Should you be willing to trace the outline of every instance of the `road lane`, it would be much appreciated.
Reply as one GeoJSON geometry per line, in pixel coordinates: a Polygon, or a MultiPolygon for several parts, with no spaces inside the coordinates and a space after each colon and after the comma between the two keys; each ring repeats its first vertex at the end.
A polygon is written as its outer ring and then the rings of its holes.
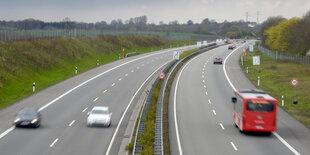
{"type": "MultiPolygon", "coordinates": [[[[1,154],[11,155],[16,154],[72,154],[104,154],[115,131],[116,127],[130,100],[140,86],[147,77],[162,65],[172,60],[172,52],[176,50],[167,50],[155,53],[146,54],[126,59],[99,67],[67,80],[40,92],[33,96],[24,100],[19,103],[1,111],[0,115],[15,113],[22,107],[30,106],[39,108],[43,106],[41,109],[43,119],[41,127],[37,129],[15,129],[10,132],[0,139],[0,146],[1,154]],[[112,124],[110,128],[87,128],[86,125],[87,112],[94,106],[100,105],[108,106],[113,113],[112,120],[112,124]],[[158,56],[167,54],[165,58],[156,60],[146,65],[145,64],[158,56]],[[74,120],[75,120],[71,127],[67,125],[74,120]],[[87,83],[81,85],[82,81],[87,81],[87,83]],[[53,103],[48,106],[44,106],[47,103],[53,103]],[[71,88],[78,85],[75,89],[71,88]],[[58,98],[59,94],[62,97],[58,98]],[[55,102],[50,101],[55,100],[55,102]]],[[[111,155],[118,151],[121,139],[119,135],[123,135],[123,130],[120,130],[111,150],[111,155]]],[[[12,123],[13,118],[8,118],[7,116],[2,119],[3,124],[0,124],[2,132],[7,124],[12,123]]],[[[125,117],[122,127],[125,127],[129,118],[125,117]]],[[[130,115],[130,109],[126,115],[130,115]]]]}
{"type": "MultiPolygon", "coordinates": [[[[179,79],[179,83],[176,78],[172,89],[176,88],[175,84],[178,83],[177,91],[176,102],[176,114],[173,113],[174,107],[170,104],[169,111],[171,154],[180,154],[180,150],[185,154],[272,154],[293,154],[293,152],[287,147],[274,135],[252,134],[240,134],[238,130],[234,126],[232,119],[232,109],[231,96],[233,96],[233,90],[229,84],[224,74],[222,65],[213,65],[213,58],[218,56],[224,58],[232,51],[227,49],[227,45],[210,51],[195,57],[193,61],[189,62],[182,74],[178,73],[179,79]],[[180,143],[181,149],[178,146],[177,142],[176,129],[173,116],[177,114],[177,121],[180,138],[180,143]],[[224,131],[219,123],[223,125],[224,131]],[[205,92],[208,92],[207,96],[205,92]]],[[[252,88],[251,83],[239,73],[240,69],[237,65],[240,52],[233,53],[232,59],[228,61],[227,66],[229,77],[233,77],[232,83],[238,88],[252,88]]],[[[303,147],[297,151],[306,151],[301,154],[308,153],[308,147],[303,147]]],[[[299,145],[299,147],[309,144],[308,142],[299,145]]],[[[174,102],[172,97],[170,95],[170,103],[174,102]]],[[[295,141],[305,141],[302,137],[301,139],[295,141]]],[[[302,132],[304,133],[310,130],[308,129],[302,132]]],[[[281,129],[278,124],[278,130],[283,130],[281,129]]],[[[291,134],[284,134],[285,137],[291,134]]],[[[280,119],[282,114],[280,111],[280,119]]]]}

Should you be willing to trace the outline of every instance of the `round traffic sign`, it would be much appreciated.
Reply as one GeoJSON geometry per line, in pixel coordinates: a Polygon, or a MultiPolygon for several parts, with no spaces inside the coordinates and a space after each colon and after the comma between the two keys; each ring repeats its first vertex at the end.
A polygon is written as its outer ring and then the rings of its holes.
{"type": "Polygon", "coordinates": [[[298,83],[297,79],[292,79],[291,82],[292,85],[296,86],[298,83]]]}
{"type": "Polygon", "coordinates": [[[159,75],[160,80],[161,79],[164,79],[165,77],[165,73],[161,72],[159,75]]]}

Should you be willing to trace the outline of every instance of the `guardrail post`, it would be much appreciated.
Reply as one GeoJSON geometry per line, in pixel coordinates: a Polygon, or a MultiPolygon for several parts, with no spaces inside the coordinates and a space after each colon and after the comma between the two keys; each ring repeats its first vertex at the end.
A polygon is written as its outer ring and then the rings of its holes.
{"type": "Polygon", "coordinates": [[[284,106],[284,96],[282,96],[282,106],[284,106]]]}
{"type": "Polygon", "coordinates": [[[75,74],[77,74],[77,66],[75,66],[75,74]]]}
{"type": "Polygon", "coordinates": [[[258,76],[258,84],[257,84],[259,88],[260,84],[260,76],[258,76]]]}

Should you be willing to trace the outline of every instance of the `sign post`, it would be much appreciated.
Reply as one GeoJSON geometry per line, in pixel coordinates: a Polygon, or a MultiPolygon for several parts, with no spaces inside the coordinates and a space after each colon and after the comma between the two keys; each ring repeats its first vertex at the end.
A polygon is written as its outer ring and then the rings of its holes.
{"type": "Polygon", "coordinates": [[[296,87],[298,83],[298,80],[297,79],[293,79],[292,78],[291,83],[294,87],[294,99],[293,104],[298,104],[298,101],[296,99],[296,87]]]}

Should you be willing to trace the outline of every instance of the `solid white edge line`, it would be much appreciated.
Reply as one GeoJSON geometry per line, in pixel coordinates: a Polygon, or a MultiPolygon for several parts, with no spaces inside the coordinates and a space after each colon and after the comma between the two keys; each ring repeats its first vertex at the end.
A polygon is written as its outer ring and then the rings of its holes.
{"type": "Polygon", "coordinates": [[[230,142],[236,152],[238,149],[237,148],[232,141],[230,142]]]}
{"type": "Polygon", "coordinates": [[[51,147],[53,147],[56,143],[58,140],[58,138],[56,138],[52,143],[50,146],[51,147]]]}
{"type": "MultiPolygon", "coordinates": [[[[63,97],[70,93],[76,89],[93,80],[115,69],[123,66],[132,62],[138,61],[138,60],[142,59],[156,55],[157,55],[170,52],[172,51],[176,51],[176,49],[168,49],[170,50],[166,50],[159,53],[156,53],[148,55],[135,59],[129,61],[114,67],[107,70],[87,80],[71,89],[59,96],[45,105],[38,109],[38,111],[42,111],[43,110],[57,101],[63,97]]],[[[11,127],[2,133],[0,135],[0,139],[2,138],[10,132],[15,129],[15,126],[11,126],[11,127]]],[[[133,73],[133,70],[132,71],[133,73]]]]}
{"type": "Polygon", "coordinates": [[[223,125],[222,124],[221,122],[220,125],[223,130],[225,129],[223,125]]]}
{"type": "Polygon", "coordinates": [[[289,144],[276,132],[272,132],[282,143],[286,146],[296,155],[300,155],[301,154],[297,151],[289,144]]]}
{"type": "Polygon", "coordinates": [[[89,108],[87,107],[85,108],[84,108],[82,112],[84,112],[89,108]]]}
{"type": "Polygon", "coordinates": [[[68,126],[72,126],[75,121],[74,119],[68,126]]]}
{"type": "Polygon", "coordinates": [[[111,149],[117,133],[124,117],[127,112],[127,111],[132,103],[134,99],[138,93],[142,88],[147,81],[161,68],[167,64],[171,62],[170,61],[166,63],[161,66],[152,73],[142,84],[135,93],[133,97],[131,99],[125,110],[122,115],[120,120],[114,133],[111,140],[107,150],[106,153],[106,155],[108,155],[109,154],[111,149]]]}
{"type": "Polygon", "coordinates": [[[178,143],[179,155],[183,155],[182,151],[182,147],[181,146],[179,132],[177,120],[176,109],[176,95],[178,87],[178,85],[180,77],[181,76],[183,71],[189,63],[199,57],[196,57],[194,58],[185,64],[183,68],[181,70],[178,76],[176,83],[174,95],[174,118],[176,131],[177,143],[178,143]]]}
{"type": "MultiPolygon", "coordinates": [[[[235,92],[236,90],[236,88],[234,87],[227,74],[225,66],[226,66],[226,62],[229,57],[236,51],[240,48],[244,46],[247,43],[245,43],[243,44],[231,52],[225,59],[223,64],[223,68],[225,76],[230,85],[233,89],[235,92]]],[[[301,154],[297,151],[289,144],[278,134],[276,133],[278,132],[272,132],[284,145],[288,148],[296,155],[300,155],[301,154]]]]}

